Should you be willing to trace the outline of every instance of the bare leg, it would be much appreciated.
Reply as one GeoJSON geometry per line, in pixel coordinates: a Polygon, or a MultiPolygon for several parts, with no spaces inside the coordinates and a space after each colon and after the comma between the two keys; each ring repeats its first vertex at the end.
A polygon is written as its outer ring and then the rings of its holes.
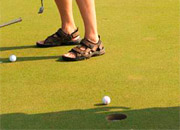
{"type": "Polygon", "coordinates": [[[62,30],[67,33],[69,33],[69,34],[73,32],[76,28],[73,17],[72,6],[72,0],[55,0],[57,6],[59,11],[62,23],[62,30]]]}
{"type": "Polygon", "coordinates": [[[86,38],[94,42],[97,42],[98,40],[97,24],[96,19],[96,14],[94,0],[76,0],[77,3],[79,8],[84,22],[85,30],[85,38],[86,38]]]}
{"type": "MultiPolygon", "coordinates": [[[[72,8],[72,0],[55,0],[55,2],[59,11],[60,16],[62,25],[61,26],[62,29],[65,33],[70,34],[76,30],[77,29],[74,22],[72,8]]],[[[45,40],[41,41],[39,41],[35,44],[39,45],[43,45],[45,42],[45,40]]],[[[77,37],[71,40],[76,40],[80,38],[78,37],[77,37]]]]}
{"type": "MultiPolygon", "coordinates": [[[[85,38],[86,38],[93,42],[97,43],[98,41],[98,36],[97,27],[96,16],[95,5],[94,0],[76,0],[77,3],[81,13],[82,18],[83,18],[85,29],[85,38]]],[[[68,54],[64,54],[64,56],[68,57],[75,58],[75,55],[72,53],[66,53],[68,54]]],[[[86,48],[80,48],[83,50],[86,48]]]]}

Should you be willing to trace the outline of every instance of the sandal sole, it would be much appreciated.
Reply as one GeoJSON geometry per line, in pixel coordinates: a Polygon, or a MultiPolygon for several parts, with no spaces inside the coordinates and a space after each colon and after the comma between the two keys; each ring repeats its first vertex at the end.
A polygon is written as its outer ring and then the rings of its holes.
{"type": "Polygon", "coordinates": [[[65,61],[79,61],[89,59],[92,57],[100,56],[105,54],[105,49],[104,49],[100,51],[95,51],[91,56],[87,57],[74,58],[70,58],[68,57],[62,56],[62,59],[65,61]]]}
{"type": "Polygon", "coordinates": [[[78,45],[80,43],[81,39],[79,39],[79,40],[71,42],[66,42],[61,44],[53,45],[48,45],[36,43],[36,46],[39,47],[43,48],[52,47],[63,46],[74,45],[78,45]]]}

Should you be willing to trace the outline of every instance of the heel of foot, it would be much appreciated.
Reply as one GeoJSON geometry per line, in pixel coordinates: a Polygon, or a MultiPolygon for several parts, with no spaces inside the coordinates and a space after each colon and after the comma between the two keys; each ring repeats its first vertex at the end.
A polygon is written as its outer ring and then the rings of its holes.
{"type": "Polygon", "coordinates": [[[78,36],[74,38],[73,37],[72,41],[80,41],[81,37],[80,39],[80,36],[78,36]]]}

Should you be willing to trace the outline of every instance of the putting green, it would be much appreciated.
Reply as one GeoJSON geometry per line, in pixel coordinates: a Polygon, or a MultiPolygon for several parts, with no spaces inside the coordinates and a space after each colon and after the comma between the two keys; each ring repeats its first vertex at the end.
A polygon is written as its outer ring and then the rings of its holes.
{"type": "MultiPolygon", "coordinates": [[[[99,33],[106,48],[106,54],[102,56],[79,62],[69,62],[57,61],[61,55],[70,50],[73,46],[67,46],[51,48],[36,48],[34,45],[37,40],[41,40],[53,33],[60,27],[59,16],[53,0],[45,1],[45,7],[44,14],[40,15],[37,14],[40,5],[40,1],[34,0],[30,2],[22,0],[8,1],[2,0],[0,3],[1,15],[0,24],[15,18],[22,17],[23,22],[8,26],[0,29],[0,43],[1,57],[0,72],[1,78],[0,85],[0,102],[1,110],[0,114],[1,128],[4,129],[10,128],[23,129],[47,129],[70,128],[83,129],[87,128],[92,129],[172,129],[179,129],[179,105],[180,107],[179,70],[179,4],[178,0],[96,0],[98,27],[99,33]],[[121,121],[109,122],[106,120],[106,116],[113,113],[122,113],[127,115],[127,119],[121,121]],[[104,95],[109,95],[113,101],[107,106],[98,105],[104,95]],[[14,53],[17,57],[17,62],[12,63],[8,62],[8,57],[14,53]]],[[[82,38],[84,33],[83,23],[77,7],[74,2],[74,15],[75,21],[80,30],[82,38]]]]}

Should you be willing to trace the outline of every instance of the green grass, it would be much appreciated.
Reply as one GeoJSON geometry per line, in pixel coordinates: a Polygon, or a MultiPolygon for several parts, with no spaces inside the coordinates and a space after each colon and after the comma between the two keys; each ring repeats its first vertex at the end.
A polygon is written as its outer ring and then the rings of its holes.
{"type": "MultiPolygon", "coordinates": [[[[56,61],[60,56],[70,50],[72,46],[49,48],[42,49],[34,47],[36,41],[41,40],[53,33],[60,27],[59,16],[55,5],[53,1],[45,1],[45,12],[41,15],[37,14],[40,5],[40,1],[34,0],[30,2],[21,0],[9,1],[1,0],[0,5],[1,13],[0,24],[15,18],[22,17],[23,21],[19,23],[6,27],[0,29],[0,44],[1,56],[0,73],[1,77],[0,86],[0,105],[1,109],[0,113],[1,127],[3,129],[11,128],[22,129],[32,128],[39,129],[78,128],[121,129],[179,129],[179,110],[180,106],[179,71],[179,10],[179,4],[178,0],[98,0],[96,2],[98,25],[98,30],[106,49],[106,54],[102,56],[79,62],[70,62],[56,61]],[[105,117],[111,113],[127,113],[128,119],[116,122],[107,122],[105,117]],[[96,106],[104,95],[109,95],[112,100],[111,104],[107,106],[96,106]],[[18,57],[17,62],[13,63],[8,62],[8,58],[12,53],[18,57]]],[[[83,23],[77,7],[74,2],[74,15],[76,23],[80,30],[82,38],[84,32],[83,23]]]]}

